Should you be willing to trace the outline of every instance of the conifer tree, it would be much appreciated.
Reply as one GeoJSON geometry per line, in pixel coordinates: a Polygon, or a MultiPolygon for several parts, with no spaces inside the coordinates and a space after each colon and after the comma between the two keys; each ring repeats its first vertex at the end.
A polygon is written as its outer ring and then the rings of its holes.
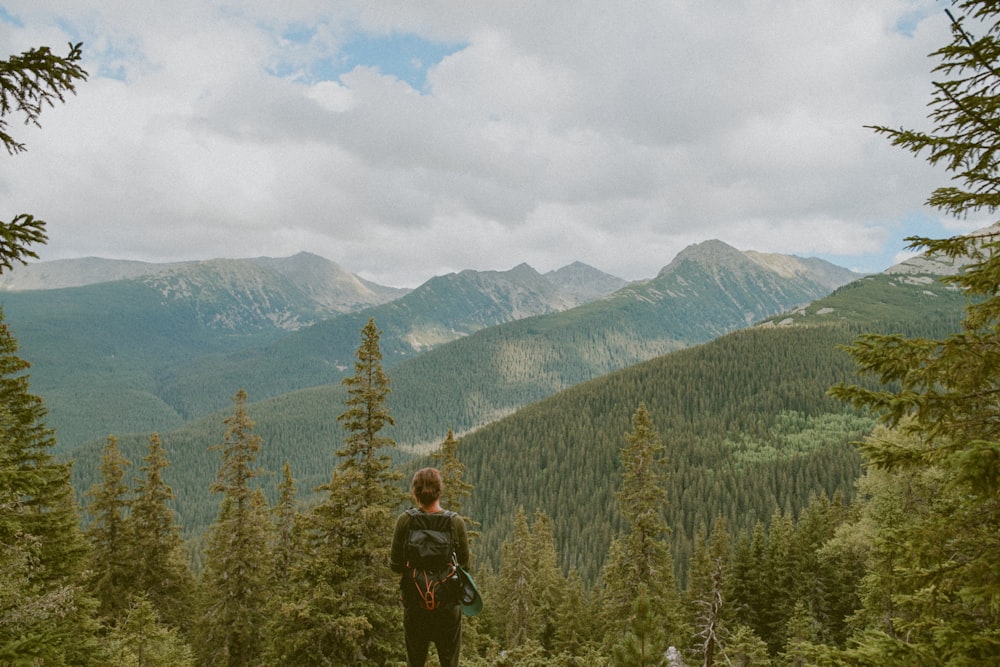
{"type": "Polygon", "coordinates": [[[275,534],[273,552],[273,562],[272,585],[276,588],[283,588],[288,584],[296,557],[299,550],[296,497],[297,491],[295,480],[292,476],[290,464],[286,460],[282,469],[282,479],[278,487],[279,496],[277,504],[272,511],[275,534]]]}
{"type": "MultiPolygon", "coordinates": [[[[446,438],[438,449],[431,456],[442,475],[443,490],[440,502],[443,507],[460,514],[463,503],[471,494],[473,486],[464,480],[465,466],[458,457],[459,440],[455,438],[453,431],[449,428],[446,438]]],[[[470,523],[466,517],[466,524],[470,523]]]]}
{"type": "Polygon", "coordinates": [[[135,584],[128,555],[129,546],[126,523],[130,505],[130,486],[124,481],[127,467],[132,464],[120,453],[115,436],[110,436],[103,450],[100,469],[102,481],[89,491],[91,501],[87,509],[92,518],[86,533],[92,547],[90,563],[92,593],[98,601],[101,616],[113,622],[128,608],[135,584]]]}
{"type": "Polygon", "coordinates": [[[140,469],[145,476],[137,481],[130,514],[126,523],[128,535],[127,557],[135,581],[133,594],[145,594],[163,623],[186,631],[191,628],[194,600],[195,584],[174,512],[169,505],[175,498],[173,490],[164,480],[163,473],[169,464],[161,438],[155,433],[150,436],[147,454],[140,469]]]}
{"type": "Polygon", "coordinates": [[[536,559],[532,547],[532,539],[524,507],[519,507],[514,519],[513,534],[503,545],[498,577],[499,588],[504,594],[497,599],[497,610],[502,624],[504,645],[507,649],[524,644],[534,636],[537,619],[537,611],[532,583],[536,559]]]}
{"type": "Polygon", "coordinates": [[[336,451],[339,461],[329,482],[316,490],[327,493],[325,499],[303,518],[304,555],[294,575],[296,582],[295,601],[283,606],[274,659],[282,664],[311,665],[339,664],[344,665],[379,664],[403,654],[402,622],[397,581],[387,567],[396,511],[405,500],[405,493],[397,486],[401,475],[392,469],[389,453],[396,443],[381,431],[394,423],[385,403],[391,387],[381,366],[380,333],[371,318],[363,330],[354,366],[355,374],[342,381],[349,391],[345,411],[338,418],[346,429],[345,445],[336,451]]]}
{"type": "MultiPolygon", "coordinates": [[[[602,576],[603,597],[605,601],[605,623],[608,643],[613,646],[628,630],[635,602],[641,590],[646,590],[652,616],[660,620],[666,630],[666,642],[684,645],[689,634],[685,631],[673,569],[673,562],[667,540],[670,530],[663,516],[663,509],[666,502],[664,450],[645,405],[641,404],[632,417],[632,431],[625,435],[627,444],[621,451],[623,470],[621,485],[615,493],[619,509],[628,526],[626,533],[613,540],[602,576]]],[[[668,649],[665,644],[657,652],[662,655],[668,649]]]]}
{"type": "MultiPolygon", "coordinates": [[[[599,624],[598,615],[582,579],[576,570],[571,570],[567,576],[560,607],[556,611],[557,622],[553,644],[553,652],[558,656],[567,656],[582,657],[599,652],[602,639],[599,635],[599,624]]],[[[581,664],[597,664],[594,660],[581,664]]]]}
{"type": "Polygon", "coordinates": [[[194,667],[195,662],[192,650],[177,628],[165,626],[160,622],[153,606],[145,595],[140,594],[132,599],[131,603],[122,613],[119,624],[110,632],[107,638],[109,663],[117,667],[194,667]]]}
{"type": "Polygon", "coordinates": [[[692,616],[690,624],[695,630],[694,644],[696,648],[692,653],[701,654],[703,667],[711,667],[715,662],[715,656],[726,632],[729,597],[731,557],[729,539],[724,520],[720,517],[716,521],[710,539],[702,526],[696,534],[693,557],[689,575],[689,587],[684,597],[686,609],[692,616]]]}
{"type": "Polygon", "coordinates": [[[663,664],[666,644],[663,628],[653,613],[645,586],[641,585],[634,606],[630,624],[625,636],[613,647],[614,663],[617,667],[655,667],[663,664]]]}
{"type": "Polygon", "coordinates": [[[97,603],[86,593],[84,571],[88,558],[88,547],[84,538],[70,480],[69,465],[57,463],[49,452],[56,442],[43,421],[45,410],[41,400],[29,393],[28,364],[17,356],[17,344],[0,315],[0,511],[0,570],[3,574],[0,596],[0,663],[17,664],[89,664],[97,661],[94,615],[97,603]]]}
{"type": "Polygon", "coordinates": [[[568,583],[559,568],[552,521],[542,510],[536,510],[531,528],[531,543],[530,548],[535,560],[532,576],[531,587],[534,591],[536,609],[535,613],[536,621],[534,632],[534,637],[548,654],[554,654],[554,649],[556,628],[561,622],[557,615],[568,583]]]}
{"type": "Polygon", "coordinates": [[[211,492],[222,495],[218,516],[210,529],[200,592],[200,610],[197,628],[197,645],[202,664],[223,667],[248,667],[259,664],[264,650],[264,628],[267,620],[268,578],[271,563],[269,547],[270,526],[267,507],[262,491],[254,486],[253,481],[261,472],[256,464],[262,439],[253,432],[254,424],[246,411],[247,393],[241,389],[234,398],[235,412],[224,420],[227,428],[221,447],[223,459],[211,492]]]}
{"type": "MultiPolygon", "coordinates": [[[[892,575],[908,597],[906,613],[900,613],[890,632],[874,627],[858,645],[858,655],[870,650],[892,656],[895,664],[918,664],[930,654],[941,664],[986,664],[1000,661],[1000,577],[996,554],[1000,551],[1000,422],[996,397],[1000,368],[1000,231],[995,226],[986,231],[944,239],[910,238],[912,247],[954,258],[972,258],[963,271],[943,279],[971,297],[962,329],[941,340],[889,336],[864,336],[849,349],[860,369],[887,385],[881,391],[839,384],[832,393],[854,405],[874,410],[888,423],[918,436],[902,446],[890,440],[867,440],[862,450],[870,465],[901,475],[926,469],[942,473],[946,493],[923,523],[904,533],[906,552],[924,554],[919,564],[909,560],[892,575]]],[[[876,127],[895,144],[946,168],[954,183],[934,190],[927,202],[946,213],[961,216],[973,211],[995,212],[1000,206],[1000,130],[1000,5],[994,2],[966,0],[953,3],[963,16],[952,19],[952,42],[932,54],[941,62],[934,70],[941,75],[930,104],[933,130],[928,132],[876,127]]]]}

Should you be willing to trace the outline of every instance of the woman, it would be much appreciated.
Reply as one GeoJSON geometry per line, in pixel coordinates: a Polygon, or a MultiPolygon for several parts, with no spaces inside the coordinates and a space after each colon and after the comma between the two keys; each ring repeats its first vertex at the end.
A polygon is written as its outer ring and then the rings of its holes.
{"type": "Polygon", "coordinates": [[[457,513],[445,511],[440,505],[443,484],[440,472],[434,468],[424,468],[415,472],[411,485],[411,493],[418,507],[402,513],[397,520],[391,550],[390,565],[393,571],[401,574],[404,609],[404,629],[408,663],[409,667],[424,667],[430,643],[435,643],[441,667],[457,667],[459,663],[462,612],[459,599],[448,601],[432,611],[419,605],[406,549],[411,529],[417,526],[424,528],[428,526],[450,526],[451,540],[457,562],[468,570],[470,558],[465,522],[457,513]]]}

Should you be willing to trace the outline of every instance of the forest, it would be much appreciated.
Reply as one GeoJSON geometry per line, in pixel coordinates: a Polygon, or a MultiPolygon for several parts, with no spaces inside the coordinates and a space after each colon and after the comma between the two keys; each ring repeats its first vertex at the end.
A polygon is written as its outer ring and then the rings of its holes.
{"type": "MultiPolygon", "coordinates": [[[[718,402],[706,427],[730,434],[723,460],[735,470],[763,463],[772,478],[750,486],[707,465],[697,471],[697,442],[678,448],[674,421],[703,409],[678,397],[648,403],[641,391],[600,411],[615,420],[614,460],[593,461],[599,471],[618,470],[614,486],[581,479],[549,486],[555,497],[572,490],[613,511],[600,535],[584,536],[585,525],[563,527],[536,499],[526,498],[505,532],[488,535],[490,501],[477,496],[487,477],[477,437],[508,444],[507,421],[460,438],[449,432],[429,459],[446,479],[442,504],[463,514],[470,529],[485,610],[463,622],[463,665],[981,665],[1000,661],[1000,436],[996,397],[1000,360],[1000,229],[943,239],[909,238],[915,250],[970,261],[963,271],[942,279],[969,300],[962,321],[945,333],[826,329],[859,376],[835,381],[818,401],[827,406],[821,416],[810,404],[786,405],[767,423],[729,400],[722,385],[700,394],[718,402]],[[770,517],[730,512],[730,500],[691,515],[683,491],[717,484],[735,498],[793,487],[804,502],[778,501],[770,517]],[[842,452],[840,480],[828,492],[806,454],[828,447],[842,452]],[[569,532],[591,542],[594,558],[580,561],[566,551],[569,532]],[[767,431],[783,447],[770,450],[752,435],[767,431]],[[690,547],[679,548],[675,535],[691,535],[690,547]]],[[[248,415],[246,391],[237,390],[214,456],[216,514],[199,541],[185,541],[174,510],[169,458],[158,435],[149,436],[141,459],[129,460],[111,436],[101,451],[99,477],[79,507],[71,481],[71,465],[53,457],[54,435],[46,426],[44,399],[33,395],[16,339],[0,320],[0,604],[0,665],[404,665],[399,580],[388,571],[389,538],[414,467],[426,463],[395,455],[390,379],[382,369],[378,327],[370,319],[363,329],[336,423],[341,435],[329,473],[304,504],[290,464],[273,479],[260,466],[267,444],[248,415]]],[[[1000,116],[1000,7],[972,0],[954,3],[965,15],[953,20],[953,41],[936,52],[942,77],[930,106],[935,133],[876,127],[890,142],[949,169],[956,180],[932,193],[928,203],[954,216],[1000,207],[996,154],[1000,116]]],[[[12,57],[1,70],[5,115],[15,109],[30,120],[85,79],[78,44],[62,57],[43,47],[12,57]]],[[[46,240],[44,223],[24,213],[3,224],[0,263],[4,268],[34,256],[29,246],[46,240]]],[[[555,424],[543,411],[574,396],[575,387],[516,423],[559,430],[587,463],[586,433],[598,434],[587,411],[562,410],[575,418],[555,424]]],[[[689,372],[709,372],[711,358],[738,374],[726,346],[754,346],[762,333],[754,328],[690,353],[689,372]]],[[[760,387],[762,399],[782,403],[781,381],[744,368],[739,382],[760,387]]],[[[606,382],[632,383],[665,369],[654,362],[637,373],[615,373],[606,382]]],[[[0,136],[11,154],[23,150],[3,123],[0,136]]],[[[781,332],[790,342],[812,330],[808,324],[781,332]]],[[[552,463],[517,475],[544,474],[562,461],[552,463]]]]}

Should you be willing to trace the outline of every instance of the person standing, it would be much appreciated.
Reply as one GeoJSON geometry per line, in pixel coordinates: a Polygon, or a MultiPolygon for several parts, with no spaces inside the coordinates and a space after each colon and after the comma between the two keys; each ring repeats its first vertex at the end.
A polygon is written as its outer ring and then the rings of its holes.
{"type": "Polygon", "coordinates": [[[457,513],[445,511],[440,505],[443,484],[440,472],[434,468],[424,468],[415,472],[411,485],[411,493],[417,507],[404,512],[398,517],[391,547],[390,566],[393,571],[400,574],[400,583],[404,608],[404,630],[408,667],[424,667],[431,642],[436,646],[441,667],[455,667],[459,665],[462,614],[460,596],[455,595],[453,600],[444,600],[436,609],[425,609],[419,602],[420,597],[414,584],[410,556],[406,552],[411,530],[418,527],[422,529],[433,525],[450,527],[452,545],[458,565],[467,570],[471,562],[465,521],[457,513]]]}

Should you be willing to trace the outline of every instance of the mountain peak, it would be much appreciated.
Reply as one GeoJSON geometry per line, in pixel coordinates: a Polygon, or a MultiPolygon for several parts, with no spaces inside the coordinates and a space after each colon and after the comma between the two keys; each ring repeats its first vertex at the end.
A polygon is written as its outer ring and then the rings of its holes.
{"type": "Polygon", "coordinates": [[[734,263],[744,264],[750,261],[743,252],[717,239],[713,239],[687,246],[666,266],[658,273],[657,279],[677,270],[681,266],[690,263],[715,266],[723,264],[730,265],[734,263]]]}

